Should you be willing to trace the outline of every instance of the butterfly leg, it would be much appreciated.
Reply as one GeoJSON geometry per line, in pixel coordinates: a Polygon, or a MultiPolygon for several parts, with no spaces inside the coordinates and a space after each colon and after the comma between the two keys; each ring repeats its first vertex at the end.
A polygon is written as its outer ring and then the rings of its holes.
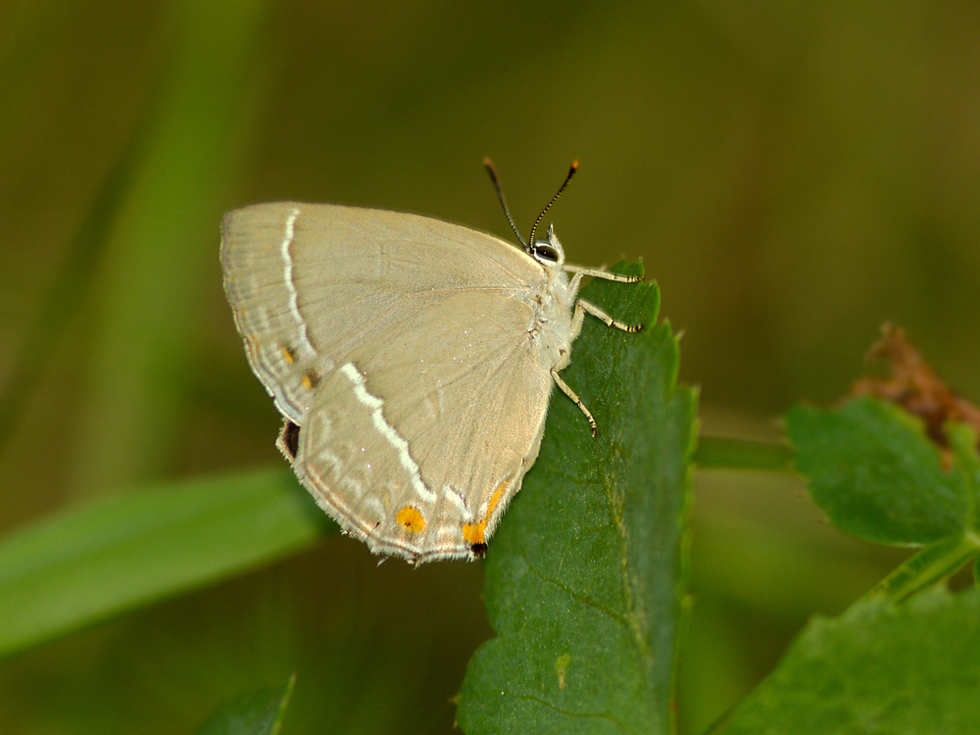
{"type": "Polygon", "coordinates": [[[551,368],[551,375],[556,384],[578,407],[582,411],[590,425],[591,431],[593,437],[597,436],[598,431],[596,422],[591,413],[578,396],[564,381],[556,368],[551,368]]]}
{"type": "MultiPolygon", "coordinates": [[[[615,319],[597,306],[585,300],[576,299],[570,329],[570,340],[574,341],[582,327],[586,312],[597,318],[610,327],[629,333],[635,333],[642,330],[642,324],[632,325],[615,319]]],[[[569,285],[572,293],[577,293],[582,278],[588,276],[619,282],[630,283],[643,280],[641,276],[631,276],[609,273],[605,271],[566,266],[566,270],[575,273],[569,285]]],[[[551,375],[558,386],[582,411],[590,425],[593,438],[598,434],[597,425],[591,413],[578,396],[559,375],[559,371],[568,364],[569,357],[566,353],[563,361],[551,369],[551,375]]]]}
{"type": "Polygon", "coordinates": [[[643,281],[644,277],[640,275],[626,275],[613,273],[600,269],[584,268],[579,266],[569,265],[564,265],[563,270],[574,274],[572,283],[577,285],[583,277],[594,277],[612,281],[628,283],[643,281]]]}
{"type": "Polygon", "coordinates": [[[609,315],[604,310],[589,302],[580,299],[576,300],[570,327],[570,332],[572,340],[576,338],[581,330],[586,312],[599,319],[609,327],[630,333],[642,332],[643,324],[631,325],[615,319],[609,315]]]}
{"type": "Polygon", "coordinates": [[[575,309],[576,314],[573,317],[573,324],[576,315],[583,314],[579,318],[580,322],[584,317],[584,313],[588,313],[599,319],[609,327],[618,329],[625,332],[631,333],[635,333],[642,330],[642,324],[636,325],[631,325],[615,319],[609,315],[602,309],[589,302],[579,299],[577,299],[575,309]]]}
{"type": "MultiPolygon", "coordinates": [[[[577,299],[571,324],[571,332],[573,339],[579,334],[586,312],[603,321],[607,326],[616,328],[629,333],[634,333],[642,330],[642,325],[630,325],[613,318],[600,308],[584,300],[577,299]]],[[[642,281],[644,277],[636,275],[626,275],[611,273],[603,270],[582,268],[577,266],[564,266],[565,270],[574,274],[569,285],[571,293],[577,294],[583,277],[594,277],[617,282],[630,283],[642,281]]]]}

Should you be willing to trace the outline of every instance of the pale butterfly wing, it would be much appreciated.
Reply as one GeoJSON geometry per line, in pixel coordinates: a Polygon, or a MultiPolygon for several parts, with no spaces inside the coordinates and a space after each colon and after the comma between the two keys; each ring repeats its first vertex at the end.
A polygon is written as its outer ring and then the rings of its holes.
{"type": "Polygon", "coordinates": [[[459,287],[511,288],[541,277],[541,267],[520,251],[491,236],[429,218],[380,210],[283,202],[249,206],[229,213],[223,222],[222,257],[226,289],[254,371],[273,396],[282,414],[298,423],[309,405],[310,393],[306,384],[317,379],[316,368],[332,371],[331,357],[347,355],[382,329],[411,315],[425,299],[459,287]],[[310,340],[316,333],[318,345],[310,340]]]}
{"type": "Polygon", "coordinates": [[[318,392],[300,435],[295,467],[325,509],[366,540],[375,552],[403,555],[421,561],[472,555],[476,546],[482,545],[537,454],[552,380],[546,368],[530,370],[535,356],[513,344],[501,346],[500,322],[487,323],[487,329],[467,329],[473,340],[463,354],[452,349],[450,340],[438,336],[460,305],[450,300],[420,314],[404,333],[391,334],[387,345],[373,355],[358,354],[330,376],[331,382],[318,392]],[[432,369],[401,362],[410,345],[418,348],[432,369]]]}
{"type": "MultiPolygon", "coordinates": [[[[534,334],[535,308],[547,286],[547,271],[524,252],[494,237],[437,220],[393,212],[326,205],[279,203],[252,206],[227,214],[223,227],[222,256],[226,289],[253,368],[288,421],[300,428],[293,463],[298,475],[324,509],[377,552],[401,555],[417,561],[473,556],[482,546],[537,455],[552,384],[550,371],[563,344],[543,346],[534,334]]],[[[554,320],[570,321],[569,307],[554,313],[554,320]]]]}

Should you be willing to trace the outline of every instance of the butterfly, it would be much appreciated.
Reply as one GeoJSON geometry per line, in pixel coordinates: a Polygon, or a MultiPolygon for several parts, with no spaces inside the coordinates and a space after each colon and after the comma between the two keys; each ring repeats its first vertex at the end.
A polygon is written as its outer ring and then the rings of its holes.
{"type": "Polygon", "coordinates": [[[316,501],[348,533],[365,541],[373,552],[418,562],[483,556],[489,539],[538,454],[554,385],[579,406],[595,435],[598,428],[589,410],[560,375],[571,359],[571,348],[588,314],[623,332],[638,332],[642,326],[623,324],[577,295],[584,276],[630,283],[641,279],[567,265],[562,247],[551,226],[542,240],[534,240],[539,223],[577,170],[577,161],[524,240],[513,222],[492,164],[484,161],[520,248],[484,232],[418,215],[337,205],[284,202],[251,205],[228,213],[223,220],[221,251],[225,290],[252,369],[285,419],[278,445],[316,501]]]}

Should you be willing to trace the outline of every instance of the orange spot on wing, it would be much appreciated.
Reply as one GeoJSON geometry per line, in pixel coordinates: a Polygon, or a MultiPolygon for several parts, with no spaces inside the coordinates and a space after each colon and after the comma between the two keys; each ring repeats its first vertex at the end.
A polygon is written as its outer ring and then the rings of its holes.
{"type": "Polygon", "coordinates": [[[423,531],[425,527],[425,520],[420,511],[412,506],[404,506],[396,515],[396,521],[411,533],[419,533],[423,531]]]}
{"type": "Polygon", "coordinates": [[[485,531],[488,518],[498,503],[504,491],[507,487],[509,483],[509,479],[501,482],[492,495],[488,503],[487,512],[483,519],[476,523],[465,523],[461,526],[464,539],[470,545],[485,544],[485,531]]]}
{"type": "Polygon", "coordinates": [[[313,390],[319,383],[321,378],[320,374],[313,370],[311,370],[303,375],[302,382],[303,386],[308,390],[313,390]]]}
{"type": "Polygon", "coordinates": [[[485,519],[479,523],[467,524],[462,524],[462,531],[464,539],[469,545],[473,545],[485,543],[484,533],[485,531],[486,521],[485,519]]]}

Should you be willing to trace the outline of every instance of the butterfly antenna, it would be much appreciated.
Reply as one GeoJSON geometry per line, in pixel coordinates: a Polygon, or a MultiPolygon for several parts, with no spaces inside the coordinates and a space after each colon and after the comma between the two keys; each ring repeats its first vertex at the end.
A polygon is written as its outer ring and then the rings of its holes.
{"type": "Polygon", "coordinates": [[[566,188],[577,170],[580,163],[576,160],[572,162],[569,172],[564,181],[552,198],[537,217],[533,224],[529,236],[528,241],[534,248],[534,237],[538,226],[544,216],[566,188]]]}
{"type": "Polygon", "coordinates": [[[505,199],[497,174],[493,165],[489,158],[484,158],[483,165],[487,170],[491,179],[492,183],[505,215],[513,231],[525,250],[528,250],[528,246],[517,227],[512,217],[505,199]]]}

